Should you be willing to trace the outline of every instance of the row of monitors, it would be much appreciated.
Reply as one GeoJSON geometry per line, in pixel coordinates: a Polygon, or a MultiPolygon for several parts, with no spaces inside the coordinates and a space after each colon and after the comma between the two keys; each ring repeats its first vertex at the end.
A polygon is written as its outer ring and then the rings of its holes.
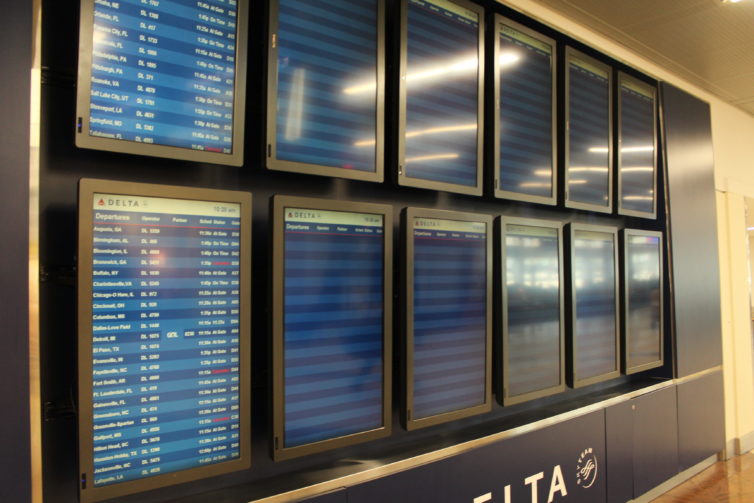
{"type": "MultiPolygon", "coordinates": [[[[76,140],[80,147],[239,165],[243,162],[248,0],[208,0],[192,6],[141,0],[102,1],[82,0],[76,140]]],[[[268,58],[267,167],[271,169],[379,182],[384,180],[385,105],[385,2],[381,0],[270,0],[268,58]]],[[[483,194],[484,51],[484,9],[465,0],[402,0],[397,182],[402,185],[478,195],[483,194]]],[[[565,108],[564,197],[567,207],[610,213],[613,209],[613,171],[617,173],[617,209],[620,214],[655,218],[657,179],[656,87],[619,71],[615,87],[612,67],[566,46],[563,96],[565,108]],[[617,143],[613,139],[613,88],[617,90],[617,143]]],[[[494,68],[494,105],[485,109],[494,115],[494,196],[552,205],[557,204],[557,43],[552,39],[500,16],[495,16],[494,68]]]]}
{"type": "MultiPolygon", "coordinates": [[[[78,293],[79,429],[82,501],[92,501],[248,467],[250,463],[250,324],[251,300],[251,195],[244,192],[185,188],[87,179],[80,181],[78,293]]],[[[504,406],[565,391],[567,381],[577,387],[663,365],[662,295],[662,235],[657,232],[572,224],[544,220],[501,217],[494,231],[490,215],[408,208],[402,213],[403,231],[401,319],[406,331],[399,347],[406,376],[406,395],[402,410],[409,430],[490,411],[493,384],[504,406]],[[499,315],[499,353],[493,357],[493,312],[499,315]],[[493,297],[493,281],[500,281],[502,297],[493,297]],[[493,379],[493,361],[502,374],[493,379]]],[[[274,459],[282,460],[386,436],[391,433],[392,387],[393,212],[389,205],[275,196],[272,211],[272,291],[274,459]]]]}

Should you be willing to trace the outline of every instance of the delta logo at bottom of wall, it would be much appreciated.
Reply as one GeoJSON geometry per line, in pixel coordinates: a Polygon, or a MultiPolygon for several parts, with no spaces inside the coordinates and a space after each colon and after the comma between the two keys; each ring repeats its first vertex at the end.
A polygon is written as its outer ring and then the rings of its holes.
{"type": "MultiPolygon", "coordinates": [[[[539,482],[546,477],[543,471],[524,478],[523,484],[529,488],[530,498],[527,503],[541,503],[545,501],[551,503],[558,501],[570,501],[568,490],[561,465],[555,465],[551,472],[549,491],[545,485],[540,492],[539,482]],[[540,494],[547,495],[547,499],[540,498],[540,494]]],[[[599,467],[598,460],[593,448],[587,448],[582,451],[578,457],[575,468],[576,474],[576,484],[583,489],[588,489],[594,486],[597,480],[599,467]]],[[[503,486],[502,498],[491,492],[484,494],[473,499],[473,503],[499,502],[504,503],[519,503],[512,500],[511,484],[503,486]]],[[[578,498],[579,494],[570,494],[578,498]]]]}

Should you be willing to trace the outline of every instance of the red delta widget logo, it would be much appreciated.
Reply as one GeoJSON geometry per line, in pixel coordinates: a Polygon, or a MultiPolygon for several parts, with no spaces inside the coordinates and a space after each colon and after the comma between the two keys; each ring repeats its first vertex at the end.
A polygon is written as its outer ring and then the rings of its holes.
{"type": "MultiPolygon", "coordinates": [[[[545,477],[544,471],[526,477],[522,483],[529,488],[530,499],[526,503],[554,503],[558,501],[564,501],[569,494],[561,466],[556,464],[551,472],[549,487],[547,491],[547,500],[540,498],[540,492],[544,497],[546,485],[540,490],[540,483],[545,477]]],[[[598,471],[598,461],[592,447],[581,451],[576,464],[576,484],[583,489],[589,489],[596,483],[598,471]]],[[[511,494],[511,485],[507,484],[503,489],[502,499],[493,497],[493,492],[489,492],[473,499],[473,503],[497,503],[514,503],[511,494]]]]}
{"type": "Polygon", "coordinates": [[[142,201],[127,199],[108,199],[100,198],[97,203],[98,206],[119,207],[135,208],[138,207],[146,207],[148,206],[146,202],[142,201]]]}

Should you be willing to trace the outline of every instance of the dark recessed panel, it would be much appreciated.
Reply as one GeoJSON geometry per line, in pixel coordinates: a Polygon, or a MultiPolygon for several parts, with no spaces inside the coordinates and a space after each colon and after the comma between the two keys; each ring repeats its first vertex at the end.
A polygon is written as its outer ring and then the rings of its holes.
{"type": "Polygon", "coordinates": [[[623,214],[654,218],[656,213],[656,168],[657,164],[656,145],[656,88],[620,73],[619,78],[619,148],[618,165],[619,211],[623,214]]]}
{"type": "Polygon", "coordinates": [[[574,387],[598,382],[619,375],[620,371],[619,346],[619,309],[617,229],[586,225],[570,224],[571,257],[571,295],[573,351],[573,371],[572,380],[574,387]]]}
{"type": "Polygon", "coordinates": [[[611,68],[568,47],[566,53],[566,116],[567,123],[566,144],[566,206],[576,208],[604,212],[611,212],[612,153],[611,100],[611,68]]]}
{"type": "Polygon", "coordinates": [[[451,420],[490,410],[491,328],[492,285],[490,229],[493,221],[490,216],[408,208],[406,220],[407,255],[406,260],[407,348],[408,425],[409,429],[451,420]]]}
{"type": "Polygon", "coordinates": [[[496,137],[498,166],[496,176],[495,194],[499,197],[550,204],[556,204],[555,139],[555,41],[504,18],[496,17],[497,42],[495,59],[497,94],[499,100],[496,137]]]}
{"type": "Polygon", "coordinates": [[[82,501],[96,501],[246,468],[250,465],[249,406],[250,248],[251,196],[247,193],[82,179],[79,206],[79,443],[82,501]]]}
{"type": "Polygon", "coordinates": [[[271,3],[268,98],[268,168],[288,171],[375,181],[381,181],[383,176],[382,157],[384,104],[383,29],[382,25],[383,3],[377,0],[323,0],[312,2],[297,0],[276,0],[271,3]]]}
{"type": "Polygon", "coordinates": [[[658,232],[625,229],[623,233],[624,315],[624,372],[632,373],[663,365],[663,321],[662,256],[662,234],[658,232]]]}
{"type": "Polygon", "coordinates": [[[243,162],[248,0],[228,2],[217,0],[177,4],[173,2],[137,0],[102,1],[82,0],[81,8],[76,137],[78,147],[240,166],[243,162]]]}
{"type": "Polygon", "coordinates": [[[404,0],[403,45],[401,77],[400,167],[399,178],[400,184],[472,194],[481,194],[482,163],[481,152],[482,139],[483,27],[483,10],[479,6],[460,0],[404,0]]]}
{"type": "Polygon", "coordinates": [[[511,404],[555,393],[564,390],[564,351],[561,223],[530,219],[502,218],[501,223],[503,274],[503,355],[504,405],[511,404]]]}
{"type": "Polygon", "coordinates": [[[286,197],[275,197],[274,254],[274,276],[275,452],[276,459],[298,456],[389,434],[390,360],[390,305],[391,211],[389,206],[286,197]]]}

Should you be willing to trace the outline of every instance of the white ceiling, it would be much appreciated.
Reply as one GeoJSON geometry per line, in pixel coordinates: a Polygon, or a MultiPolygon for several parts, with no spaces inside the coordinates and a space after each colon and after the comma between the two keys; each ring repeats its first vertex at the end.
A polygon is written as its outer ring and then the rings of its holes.
{"type": "Polygon", "coordinates": [[[724,3],[720,0],[534,0],[615,40],[678,75],[754,115],[754,0],[745,0],[739,3],[724,3]]]}

